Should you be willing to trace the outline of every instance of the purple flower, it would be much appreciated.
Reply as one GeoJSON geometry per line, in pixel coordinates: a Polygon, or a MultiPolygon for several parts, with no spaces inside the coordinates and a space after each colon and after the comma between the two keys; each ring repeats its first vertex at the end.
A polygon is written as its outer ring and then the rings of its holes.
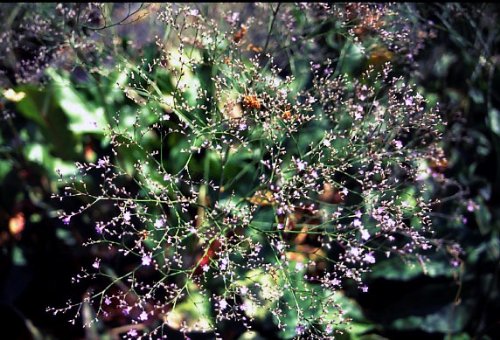
{"type": "Polygon", "coordinates": [[[363,229],[360,229],[361,234],[361,238],[366,241],[367,240],[370,238],[370,234],[369,233],[366,229],[362,228],[363,229]]]}
{"type": "Polygon", "coordinates": [[[156,220],[154,224],[154,227],[160,229],[158,228],[162,228],[164,225],[164,220],[161,218],[160,218],[156,220]]]}
{"type": "Polygon", "coordinates": [[[150,255],[143,255],[142,258],[142,265],[147,266],[149,266],[151,263],[152,259],[150,255]]]}
{"type": "Polygon", "coordinates": [[[476,209],[476,207],[475,203],[471,200],[469,200],[467,206],[467,211],[472,212],[476,209]]]}
{"type": "Polygon", "coordinates": [[[301,334],[305,331],[305,327],[301,325],[298,325],[296,328],[296,332],[297,334],[301,334]]]}
{"type": "Polygon", "coordinates": [[[350,253],[354,256],[356,257],[360,255],[361,251],[360,249],[356,247],[352,247],[350,250],[350,253]]]}
{"type": "Polygon", "coordinates": [[[297,160],[296,166],[297,164],[297,168],[300,172],[301,171],[305,170],[306,164],[306,162],[299,160],[298,162],[297,160]]]}
{"type": "Polygon", "coordinates": [[[93,268],[98,269],[99,269],[100,265],[100,263],[101,259],[97,258],[92,265],[93,268]]]}
{"type": "Polygon", "coordinates": [[[97,224],[95,228],[95,229],[98,234],[102,234],[104,229],[104,225],[98,224],[97,224]]]}
{"type": "Polygon", "coordinates": [[[248,292],[248,288],[245,286],[244,286],[240,288],[240,292],[242,296],[243,294],[243,296],[247,294],[248,292]]]}
{"type": "Polygon", "coordinates": [[[221,262],[220,267],[221,270],[226,270],[229,262],[228,259],[224,258],[219,262],[221,262]]]}
{"type": "Polygon", "coordinates": [[[140,314],[139,319],[142,321],[146,321],[148,318],[148,313],[147,315],[146,311],[144,311],[140,314]]]}
{"type": "Polygon", "coordinates": [[[130,222],[131,216],[130,211],[129,213],[128,211],[123,214],[123,219],[128,222],[129,220],[130,222]]]}
{"type": "Polygon", "coordinates": [[[372,253],[369,253],[365,254],[365,255],[363,259],[366,263],[370,263],[372,264],[376,262],[375,258],[372,253]]]}
{"type": "Polygon", "coordinates": [[[104,168],[106,166],[107,162],[107,160],[105,159],[99,159],[98,162],[98,164],[96,168],[104,168]]]}
{"type": "Polygon", "coordinates": [[[226,18],[227,22],[231,25],[235,25],[240,19],[240,13],[238,12],[233,12],[226,16],[226,18]]]}
{"type": "Polygon", "coordinates": [[[219,306],[221,310],[225,310],[223,309],[227,308],[228,304],[226,300],[224,299],[223,299],[219,302],[219,306]]]}

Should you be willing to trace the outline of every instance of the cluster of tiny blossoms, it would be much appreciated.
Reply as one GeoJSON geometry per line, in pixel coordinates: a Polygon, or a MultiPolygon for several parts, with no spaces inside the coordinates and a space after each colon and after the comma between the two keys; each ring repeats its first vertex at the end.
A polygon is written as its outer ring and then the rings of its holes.
{"type": "MultiPolygon", "coordinates": [[[[49,309],[55,312],[75,310],[77,319],[84,304],[91,304],[96,309],[96,321],[118,311],[129,325],[127,338],[162,337],[165,326],[183,331],[218,331],[218,324],[231,319],[249,328],[270,314],[278,329],[309,338],[331,338],[340,324],[348,322],[337,301],[337,294],[348,281],[367,291],[362,275],[385,256],[418,256],[435,245],[429,219],[430,202],[426,202],[419,168],[438,153],[440,120],[438,113],[427,107],[424,99],[404,78],[392,76],[390,63],[381,68],[369,67],[358,78],[336,74],[334,60],[311,61],[309,86],[297,88],[294,74],[284,75],[264,46],[248,40],[256,20],[247,17],[244,26],[238,13],[229,13],[216,20],[195,7],[168,5],[157,17],[167,28],[165,36],[156,40],[158,55],[138,66],[124,61],[119,68],[128,72],[128,83],[119,85],[138,108],[133,115],[117,112],[113,123],[105,127],[113,153],[93,163],[77,164],[80,174],[71,179],[60,199],[81,198],[81,209],[63,214],[62,220],[69,225],[77,216],[100,210],[108,212],[100,220],[93,212],[96,238],[86,243],[97,251],[94,263],[75,277],[75,282],[88,278],[101,282],[82,299],[59,309],[49,309]],[[200,315],[190,317],[185,307],[190,300],[200,315]],[[119,259],[120,271],[112,269],[119,259]],[[101,178],[97,186],[90,178],[101,178]]],[[[279,12],[277,5],[269,5],[270,26],[279,12]]]]}
{"type": "Polygon", "coordinates": [[[0,81],[1,86],[11,86],[26,83],[39,83],[44,81],[44,72],[49,67],[67,67],[75,59],[73,48],[87,54],[95,50],[92,42],[81,29],[83,24],[90,25],[98,10],[98,6],[94,4],[28,4],[13,3],[9,4],[3,4],[1,10],[12,15],[0,25],[1,30],[0,37],[0,73],[2,77],[0,81]]]}

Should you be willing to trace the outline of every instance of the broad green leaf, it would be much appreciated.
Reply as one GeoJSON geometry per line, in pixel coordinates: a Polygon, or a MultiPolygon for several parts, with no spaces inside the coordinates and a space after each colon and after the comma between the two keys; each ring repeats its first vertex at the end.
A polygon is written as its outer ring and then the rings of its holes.
{"type": "Polygon", "coordinates": [[[420,263],[405,263],[400,258],[394,257],[384,260],[383,260],[373,266],[372,271],[369,275],[372,278],[384,278],[390,280],[396,280],[407,281],[422,275],[427,275],[431,277],[444,276],[448,277],[453,274],[448,263],[444,260],[434,259],[428,263],[425,264],[425,269],[420,263]]]}
{"type": "Polygon", "coordinates": [[[462,330],[468,319],[470,312],[470,307],[463,304],[456,306],[454,304],[450,304],[441,308],[437,312],[423,316],[414,316],[414,315],[407,317],[398,319],[392,322],[391,327],[402,330],[422,330],[431,333],[437,332],[444,333],[454,333],[462,330]]]}
{"type": "Polygon", "coordinates": [[[102,134],[107,124],[105,117],[104,109],[85,99],[73,86],[69,80],[67,75],[60,75],[53,69],[49,69],[47,72],[53,81],[54,83],[54,92],[59,105],[69,118],[69,126],[72,131],[76,133],[95,133],[102,134]]]}
{"type": "Polygon", "coordinates": [[[15,105],[20,113],[37,124],[45,139],[49,148],[55,155],[64,159],[76,160],[76,142],[75,137],[72,132],[68,127],[68,120],[63,111],[59,108],[54,99],[54,92],[51,86],[47,86],[43,88],[38,88],[32,85],[23,85],[18,88],[26,93],[26,97],[15,105]]]}
{"type": "Polygon", "coordinates": [[[46,121],[44,117],[45,110],[43,110],[48,96],[38,89],[31,85],[24,85],[18,88],[27,94],[21,101],[16,103],[16,108],[27,118],[32,120],[42,127],[46,127],[46,121]],[[40,105],[43,103],[44,105],[40,105]]]}

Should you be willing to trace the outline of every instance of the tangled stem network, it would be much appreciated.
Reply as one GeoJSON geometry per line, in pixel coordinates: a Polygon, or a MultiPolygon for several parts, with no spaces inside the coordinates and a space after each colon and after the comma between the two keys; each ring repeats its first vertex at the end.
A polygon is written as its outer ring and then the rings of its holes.
{"type": "Polygon", "coordinates": [[[271,320],[284,337],[331,338],[350,320],[339,303],[345,284],[356,285],[363,291],[369,290],[362,277],[380,259],[397,255],[405,259],[418,258],[424,266],[426,252],[441,244],[434,237],[428,214],[433,203],[426,198],[426,163],[443,155],[439,146],[442,124],[439,115],[404,77],[394,75],[390,61],[396,53],[409,48],[407,27],[399,33],[386,29],[396,20],[390,5],[373,5],[265,4],[234,11],[206,7],[167,5],[157,10],[156,24],[164,28],[163,36],[156,36],[154,53],[138,61],[122,56],[116,71],[123,76],[118,85],[129,104],[115,113],[107,126],[103,126],[112,152],[94,162],[78,163],[79,174],[71,178],[61,199],[78,199],[82,207],[61,216],[68,225],[80,216],[92,216],[96,236],[86,244],[98,250],[94,264],[75,277],[75,282],[85,279],[95,280],[95,289],[80,300],[52,312],[76,310],[75,319],[81,315],[82,307],[91,305],[96,314],[87,325],[118,311],[128,321],[127,338],[167,336],[168,330],[218,332],[221,324],[230,321],[250,330],[263,320],[271,320]],[[339,54],[319,60],[323,27],[334,24],[339,54]],[[356,71],[342,67],[355,51],[370,61],[356,71]],[[370,47],[375,38],[379,47],[370,47]]]}

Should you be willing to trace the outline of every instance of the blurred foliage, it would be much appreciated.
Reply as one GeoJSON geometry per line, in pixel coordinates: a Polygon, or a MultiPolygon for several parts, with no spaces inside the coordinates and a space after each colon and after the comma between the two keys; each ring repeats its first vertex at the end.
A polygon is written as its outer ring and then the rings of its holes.
{"type": "MultiPolygon", "coordinates": [[[[355,77],[369,64],[377,66],[391,59],[400,73],[408,72],[428,99],[439,104],[448,121],[443,146],[447,160],[432,170],[437,176],[429,178],[442,202],[434,211],[434,222],[437,234],[445,239],[458,241],[464,252],[448,249],[431,256],[432,260],[423,266],[409,265],[396,258],[379,262],[368,276],[369,291],[363,294],[354,286],[336,297],[353,322],[339,339],[398,339],[403,337],[465,339],[476,338],[493,339],[500,335],[500,304],[499,285],[500,253],[500,98],[497,90],[500,86],[499,69],[500,62],[498,6],[491,3],[479,6],[451,4],[407,5],[405,13],[417,23],[429,24],[437,33],[411,62],[380,44],[366,57],[360,51],[362,43],[340,44],[334,20],[309,35],[322,37],[324,44],[317,54],[319,59],[330,55],[339,67],[334,72],[355,77]],[[455,254],[456,268],[451,270],[446,252],[455,254]],[[448,180],[443,182],[438,175],[444,175],[448,180]]],[[[119,124],[123,131],[133,129],[136,118],[146,127],[152,123],[150,107],[137,112],[135,103],[142,100],[141,93],[119,90],[116,83],[126,90],[133,64],[119,71],[110,67],[93,72],[92,66],[104,60],[103,55],[109,54],[118,60],[155,56],[155,44],[144,43],[141,55],[137,57],[127,44],[135,34],[133,29],[124,29],[120,44],[103,48],[100,55],[89,58],[80,52],[70,58],[76,67],[51,66],[44,70],[44,85],[35,82],[17,83],[14,78],[2,90],[0,132],[0,274],[2,319],[17,325],[21,337],[81,338],[105,334],[110,338],[117,324],[107,323],[108,331],[96,328],[84,330],[45,313],[46,305],[63,304],[70,294],[78,300],[89,287],[71,286],[70,276],[81,267],[90,265],[94,256],[80,246],[94,231],[91,215],[107,213],[105,205],[73,222],[76,228],[68,228],[57,218],[59,209],[76,210],[79,204],[69,207],[50,198],[60,187],[58,172],[65,177],[77,170],[73,162],[92,162],[109,153],[109,141],[101,126],[119,124]],[[114,112],[120,112],[119,123],[111,117],[114,112]],[[7,86],[15,92],[6,93],[7,86]]],[[[297,78],[293,85],[297,90],[311,86],[308,61],[297,51],[289,50],[286,57],[273,50],[272,42],[269,48],[283,68],[283,75],[292,74],[297,78]]],[[[224,171],[226,178],[236,177],[242,184],[238,190],[248,192],[256,180],[246,168],[252,161],[252,154],[241,153],[234,156],[224,171]]],[[[173,134],[167,142],[166,163],[174,172],[186,162],[180,151],[189,144],[173,134]]],[[[221,172],[216,158],[207,153],[192,163],[192,174],[201,177],[208,166],[210,174],[221,172]]],[[[195,293],[179,308],[195,320],[199,317],[199,308],[211,308],[201,294],[195,293]]],[[[121,151],[117,157],[121,166],[131,174],[135,160],[142,158],[143,149],[121,151]]],[[[254,334],[244,334],[239,339],[277,337],[276,329],[270,329],[264,315],[254,334]]],[[[190,76],[192,88],[209,86],[208,68],[190,76]]],[[[157,83],[162,84],[161,93],[171,92],[171,74],[157,72],[157,83]]],[[[73,23],[63,27],[84,37],[88,29],[73,23]]],[[[1,11],[15,17],[20,14],[14,5],[2,5],[1,11]]],[[[3,75],[15,72],[15,63],[3,61],[3,75]]],[[[159,143],[156,137],[146,135],[147,143],[159,143]]],[[[288,339],[295,334],[293,330],[281,336],[288,339]]],[[[306,19],[296,12],[299,24],[306,19]]],[[[302,278],[296,278],[297,284],[303,284],[302,278]]],[[[157,180],[153,171],[147,175],[157,180]]],[[[265,273],[260,280],[269,280],[265,273]]],[[[49,44],[44,39],[37,44],[49,44]]],[[[331,317],[339,317],[334,310],[331,317]]]]}
{"type": "Polygon", "coordinates": [[[369,293],[356,295],[367,316],[380,327],[382,336],[394,338],[418,334],[422,337],[440,339],[444,337],[451,339],[494,339],[500,335],[500,305],[499,276],[500,262],[499,213],[500,143],[497,123],[500,101],[497,89],[500,85],[500,43],[499,6],[492,4],[471,5],[459,4],[416,5],[421,20],[429,21],[437,32],[436,37],[426,42],[426,47],[415,60],[411,74],[425,96],[433,102],[439,102],[441,112],[446,115],[448,124],[443,145],[447,157],[433,167],[435,194],[443,202],[434,208],[433,217],[436,232],[443,238],[458,241],[463,251],[455,261],[456,271],[450,271],[447,257],[434,256],[432,262],[426,264],[427,270],[425,275],[418,266],[409,267],[394,259],[378,264],[370,275],[369,293]],[[448,180],[444,182],[439,178],[442,173],[448,180]]]}

